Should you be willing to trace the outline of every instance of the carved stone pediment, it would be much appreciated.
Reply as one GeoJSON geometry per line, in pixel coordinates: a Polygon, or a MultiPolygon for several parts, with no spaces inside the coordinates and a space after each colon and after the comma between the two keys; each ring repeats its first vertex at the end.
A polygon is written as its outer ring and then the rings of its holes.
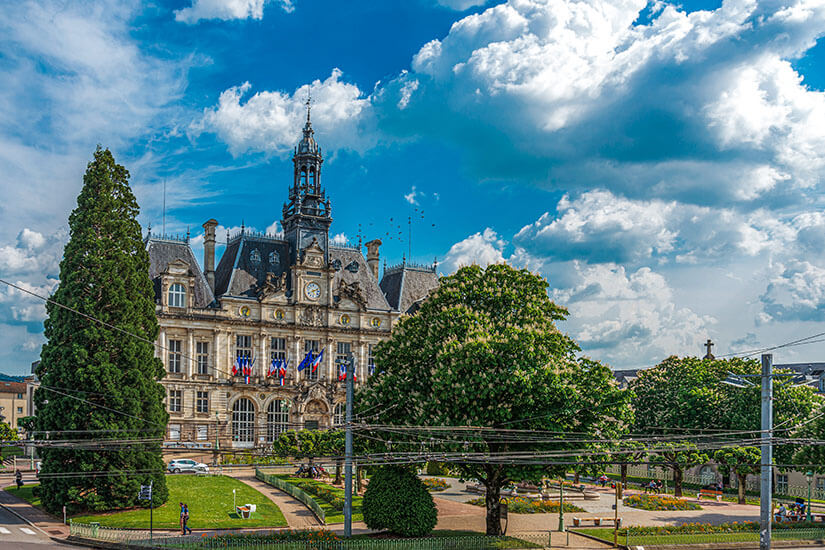
{"type": "Polygon", "coordinates": [[[366,310],[367,304],[366,298],[364,296],[361,288],[359,282],[347,283],[342,279],[339,284],[337,290],[337,296],[341,299],[347,298],[357,305],[363,310],[366,310]]]}
{"type": "Polygon", "coordinates": [[[324,326],[324,320],[323,309],[319,306],[310,305],[303,307],[299,320],[300,323],[305,326],[312,326],[317,327],[324,326]]]}
{"type": "Polygon", "coordinates": [[[164,272],[165,274],[183,276],[187,276],[191,275],[190,267],[188,263],[181,259],[176,259],[168,264],[164,272]]]}
{"type": "Polygon", "coordinates": [[[271,272],[267,272],[265,279],[261,284],[256,286],[255,291],[257,297],[260,302],[267,298],[275,296],[286,291],[287,276],[285,272],[278,276],[271,272]]]}
{"type": "Polygon", "coordinates": [[[301,265],[306,267],[319,268],[324,267],[324,252],[318,243],[314,237],[309,246],[303,249],[301,265]]]}

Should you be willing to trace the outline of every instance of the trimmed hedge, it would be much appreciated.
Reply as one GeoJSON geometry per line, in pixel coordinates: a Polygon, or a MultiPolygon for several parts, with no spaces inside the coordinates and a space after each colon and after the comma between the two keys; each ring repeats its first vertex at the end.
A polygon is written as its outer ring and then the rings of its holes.
{"type": "Polygon", "coordinates": [[[384,530],[403,536],[424,536],[430,533],[437,523],[437,512],[433,499],[423,482],[408,468],[397,466],[388,466],[378,469],[371,479],[362,501],[362,511],[364,520],[369,529],[384,530]]]}
{"type": "Polygon", "coordinates": [[[702,510],[701,506],[693,502],[665,495],[639,494],[624,497],[623,502],[626,506],[652,511],[694,510],[702,510]]]}

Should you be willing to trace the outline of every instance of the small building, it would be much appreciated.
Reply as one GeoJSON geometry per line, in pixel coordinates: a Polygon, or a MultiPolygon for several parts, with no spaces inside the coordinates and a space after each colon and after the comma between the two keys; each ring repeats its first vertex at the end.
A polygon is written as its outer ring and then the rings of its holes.
{"type": "Polygon", "coordinates": [[[25,382],[4,381],[0,381],[0,420],[11,426],[14,430],[18,430],[17,420],[30,415],[31,406],[29,385],[25,382]]]}

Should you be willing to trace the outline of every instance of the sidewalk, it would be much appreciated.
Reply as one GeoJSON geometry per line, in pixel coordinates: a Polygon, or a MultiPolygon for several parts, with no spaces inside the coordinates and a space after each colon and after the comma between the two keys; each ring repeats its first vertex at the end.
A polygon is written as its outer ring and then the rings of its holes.
{"type": "Polygon", "coordinates": [[[63,524],[61,520],[50,515],[44,512],[4,490],[7,486],[13,486],[13,481],[10,476],[0,476],[0,505],[33,524],[50,536],[60,538],[66,538],[69,534],[69,530],[68,526],[63,524]]]}
{"type": "Polygon", "coordinates": [[[260,492],[269,498],[281,511],[285,518],[290,529],[317,529],[321,527],[321,524],[312,512],[301,502],[289,495],[259,480],[253,475],[246,475],[232,476],[260,492]]]}

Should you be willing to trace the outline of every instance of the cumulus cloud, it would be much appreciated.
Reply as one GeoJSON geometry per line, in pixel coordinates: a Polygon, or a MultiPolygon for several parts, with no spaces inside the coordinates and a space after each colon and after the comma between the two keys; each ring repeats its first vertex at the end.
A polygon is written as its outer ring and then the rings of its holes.
{"type": "Polygon", "coordinates": [[[591,266],[578,262],[567,265],[568,272],[559,278],[570,283],[563,288],[554,288],[551,292],[552,299],[570,310],[570,317],[565,326],[586,352],[598,352],[600,358],[614,364],[652,365],[670,354],[695,355],[706,337],[708,328],[716,322],[712,317],[699,315],[690,309],[676,307],[672,290],[663,276],[646,267],[627,272],[624,267],[613,264],[591,266]]]}
{"type": "Polygon", "coordinates": [[[825,93],[807,88],[791,63],[814,45],[825,26],[825,6],[800,0],[782,4],[758,1],[725,0],[717,10],[688,13],[675,6],[661,4],[646,12],[647,0],[510,0],[455,22],[445,37],[426,43],[413,58],[412,69],[375,91],[374,98],[383,130],[400,135],[433,135],[466,148],[475,171],[484,177],[527,178],[550,185],[606,186],[627,196],[653,196],[707,205],[733,201],[748,203],[791,194],[800,201],[807,189],[819,182],[824,170],[821,152],[825,143],[825,93]]]}
{"type": "Polygon", "coordinates": [[[205,110],[202,118],[189,129],[194,136],[202,132],[213,132],[226,143],[234,156],[248,151],[284,154],[290,151],[299,139],[306,115],[305,101],[311,90],[312,102],[312,122],[325,146],[332,147],[354,144],[353,136],[361,115],[369,103],[357,86],[341,80],[342,72],[335,68],[325,81],[316,80],[312,84],[299,87],[291,94],[278,91],[261,91],[243,100],[252,87],[249,81],[221,92],[218,105],[214,108],[205,110]]]}
{"type": "Polygon", "coordinates": [[[349,244],[349,239],[345,233],[339,233],[335,235],[330,239],[330,244],[334,245],[341,246],[349,244]]]}
{"type": "Polygon", "coordinates": [[[504,262],[503,250],[507,242],[499,238],[497,233],[489,227],[482,232],[473,234],[451,246],[442,265],[447,272],[452,272],[461,267],[475,264],[483,266],[504,262]]]}
{"type": "Polygon", "coordinates": [[[778,274],[770,281],[765,292],[761,297],[765,315],[759,320],[763,322],[795,320],[812,321],[820,321],[825,320],[825,268],[810,263],[806,261],[792,261],[785,265],[780,265],[778,274]]]}
{"type": "MultiPolygon", "coordinates": [[[[192,5],[174,12],[176,21],[188,24],[194,24],[202,20],[216,19],[220,20],[255,19],[259,20],[263,18],[263,9],[268,0],[193,0],[192,5]]],[[[279,0],[278,4],[287,13],[294,11],[294,5],[292,0],[279,0]]]]}
{"type": "MultiPolygon", "coordinates": [[[[635,200],[619,197],[608,191],[599,190],[582,193],[576,200],[564,195],[557,205],[555,214],[546,213],[533,223],[525,226],[514,236],[514,242],[533,254],[557,261],[581,259],[591,263],[609,262],[638,264],[650,261],[689,263],[712,261],[743,255],[753,256],[767,250],[780,250],[793,241],[795,234],[794,228],[761,210],[750,214],[742,214],[730,209],[713,208],[660,200],[635,200]]],[[[820,224],[816,229],[821,232],[823,228],[820,224]]]]}

